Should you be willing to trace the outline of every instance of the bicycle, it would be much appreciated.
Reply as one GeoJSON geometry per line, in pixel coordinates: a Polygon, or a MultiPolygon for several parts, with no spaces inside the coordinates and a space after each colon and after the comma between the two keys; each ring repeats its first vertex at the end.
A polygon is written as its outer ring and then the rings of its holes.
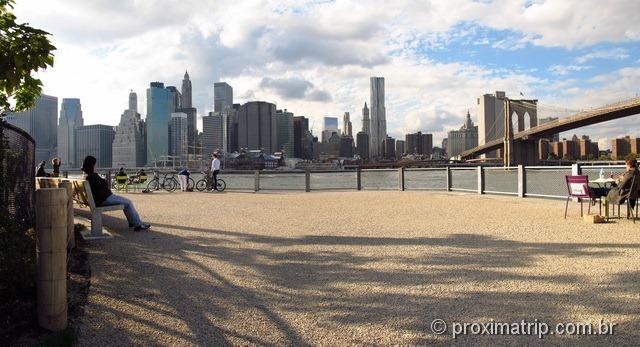
{"type": "Polygon", "coordinates": [[[161,182],[158,171],[154,171],[152,179],[148,182],[146,190],[148,192],[157,191],[162,188],[169,192],[174,191],[177,187],[178,183],[176,177],[175,179],[175,174],[172,174],[171,177],[167,177],[170,173],[165,173],[161,182]]]}
{"type": "MultiPolygon", "coordinates": [[[[203,178],[198,181],[197,181],[195,186],[197,190],[201,192],[207,190],[211,185],[211,181],[210,177],[209,172],[204,172],[204,171],[200,173],[203,175],[203,178]]],[[[226,189],[226,182],[218,177],[217,182],[217,189],[220,193],[226,189]]]]}

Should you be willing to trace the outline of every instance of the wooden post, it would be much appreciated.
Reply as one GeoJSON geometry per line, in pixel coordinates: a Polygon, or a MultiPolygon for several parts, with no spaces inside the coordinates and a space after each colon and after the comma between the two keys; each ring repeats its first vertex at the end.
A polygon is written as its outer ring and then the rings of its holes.
{"type": "Polygon", "coordinates": [[[76,244],[75,244],[74,221],[73,196],[73,190],[72,183],[68,181],[60,181],[59,184],[59,188],[63,188],[66,190],[68,199],[67,200],[67,249],[69,250],[75,248],[76,244]]]}
{"type": "Polygon", "coordinates": [[[66,257],[67,233],[67,194],[65,189],[57,188],[44,188],[36,191],[36,222],[37,244],[37,308],[39,325],[43,328],[54,331],[58,331],[67,328],[67,322],[66,257]]]}
{"type": "Polygon", "coordinates": [[[255,170],[254,173],[254,192],[258,192],[260,188],[260,186],[259,182],[260,178],[259,179],[260,172],[259,170],[255,170]]]}
{"type": "Polygon", "coordinates": [[[446,191],[451,191],[452,185],[452,177],[451,170],[450,166],[446,166],[446,191]]]}
{"type": "Polygon", "coordinates": [[[310,171],[308,168],[305,172],[305,192],[310,192],[311,190],[311,182],[310,171]]]}
{"type": "Polygon", "coordinates": [[[362,190],[362,182],[361,178],[362,178],[361,172],[361,168],[359,166],[356,171],[357,186],[357,190],[359,191],[362,190]]]}
{"type": "Polygon", "coordinates": [[[400,191],[404,191],[405,189],[405,171],[404,167],[399,167],[398,170],[398,190],[400,191]]]}

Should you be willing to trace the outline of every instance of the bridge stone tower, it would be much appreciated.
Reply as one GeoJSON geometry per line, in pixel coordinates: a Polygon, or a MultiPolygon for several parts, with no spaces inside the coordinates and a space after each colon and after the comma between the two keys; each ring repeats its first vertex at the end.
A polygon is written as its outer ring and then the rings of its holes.
{"type": "Polygon", "coordinates": [[[535,152],[537,151],[536,141],[527,139],[520,142],[514,147],[513,134],[514,136],[513,121],[514,114],[517,120],[517,127],[518,133],[525,130],[525,123],[527,114],[529,118],[529,128],[537,126],[537,104],[538,100],[512,100],[505,97],[504,130],[504,149],[503,156],[504,166],[507,167],[517,164],[533,164],[536,160],[537,156],[535,152]]]}

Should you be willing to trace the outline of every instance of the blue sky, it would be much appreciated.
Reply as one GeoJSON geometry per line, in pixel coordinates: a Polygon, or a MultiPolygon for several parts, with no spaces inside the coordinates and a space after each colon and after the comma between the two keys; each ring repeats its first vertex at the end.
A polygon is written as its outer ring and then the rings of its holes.
{"type": "MultiPolygon", "coordinates": [[[[388,131],[393,137],[404,137],[404,133],[420,130],[433,133],[437,142],[450,130],[459,127],[468,109],[476,122],[476,97],[501,89],[514,98],[522,91],[527,98],[539,98],[541,116],[566,115],[555,111],[560,107],[577,110],[601,105],[637,95],[640,91],[640,20],[640,1],[549,0],[545,1],[409,1],[277,1],[113,0],[18,1],[16,8],[18,18],[50,32],[57,49],[55,67],[42,73],[46,93],[60,97],[80,97],[87,123],[117,124],[126,103],[129,89],[137,90],[144,117],[145,90],[151,80],[179,86],[184,70],[189,70],[194,86],[194,102],[201,117],[211,110],[213,102],[213,82],[225,81],[232,85],[236,101],[261,100],[275,102],[277,106],[314,119],[318,133],[324,116],[340,116],[346,111],[350,112],[355,130],[360,130],[361,105],[369,99],[369,76],[385,76],[388,131]]],[[[640,136],[640,118],[636,116],[579,130],[608,147],[611,138],[627,134],[640,136]]]]}

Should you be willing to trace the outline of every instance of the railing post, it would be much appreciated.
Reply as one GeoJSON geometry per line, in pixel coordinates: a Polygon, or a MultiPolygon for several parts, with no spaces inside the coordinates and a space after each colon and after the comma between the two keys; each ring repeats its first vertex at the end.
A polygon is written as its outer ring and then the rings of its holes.
{"type": "Polygon", "coordinates": [[[361,168],[359,166],[356,171],[357,185],[357,189],[358,191],[362,190],[361,172],[361,168]]]}
{"type": "Polygon", "coordinates": [[[63,176],[64,178],[68,178],[68,170],[63,170],[63,176]]]}
{"type": "Polygon", "coordinates": [[[451,191],[452,185],[452,179],[451,170],[450,166],[446,166],[446,191],[451,191]]]}
{"type": "Polygon", "coordinates": [[[484,171],[482,166],[477,166],[477,186],[478,194],[484,194],[484,171]]]}
{"type": "Polygon", "coordinates": [[[582,173],[580,164],[576,163],[577,164],[572,164],[572,175],[577,176],[577,175],[581,175],[582,173]]]}
{"type": "Polygon", "coordinates": [[[404,191],[405,189],[405,179],[404,175],[405,171],[404,167],[399,167],[398,170],[398,190],[400,191],[404,191]]]}
{"type": "Polygon", "coordinates": [[[254,192],[258,192],[260,188],[260,179],[259,174],[260,176],[260,172],[259,170],[255,170],[254,175],[254,192]]]}
{"type": "Polygon", "coordinates": [[[310,192],[311,190],[311,184],[310,171],[308,168],[305,172],[305,190],[306,192],[310,192]]]}
{"type": "Polygon", "coordinates": [[[526,196],[526,171],[524,165],[518,165],[518,197],[523,198],[526,196]]]}

